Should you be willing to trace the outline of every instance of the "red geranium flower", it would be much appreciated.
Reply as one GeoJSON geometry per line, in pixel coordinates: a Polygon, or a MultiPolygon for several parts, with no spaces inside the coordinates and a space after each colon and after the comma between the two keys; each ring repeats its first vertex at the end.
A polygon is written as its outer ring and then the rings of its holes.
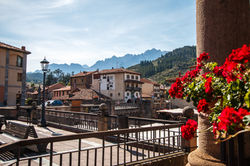
{"type": "Polygon", "coordinates": [[[209,77],[206,81],[204,87],[205,85],[205,91],[207,94],[211,94],[213,90],[211,86],[212,86],[212,77],[209,77]]]}
{"type": "Polygon", "coordinates": [[[205,61],[209,59],[210,58],[209,54],[204,52],[205,53],[200,54],[200,55],[197,59],[198,64],[201,64],[203,60],[204,61],[205,61]]]}
{"type": "Polygon", "coordinates": [[[208,112],[209,111],[209,107],[207,106],[209,106],[205,99],[201,99],[198,104],[197,108],[198,112],[208,112]]]}
{"type": "Polygon", "coordinates": [[[221,67],[215,66],[213,70],[213,73],[217,75],[218,76],[222,76],[223,70],[223,68],[221,67]]]}
{"type": "Polygon", "coordinates": [[[243,47],[232,51],[232,52],[229,56],[229,60],[232,61],[244,63],[248,63],[246,62],[250,61],[250,46],[248,47],[247,45],[243,45],[243,47]]]}
{"type": "Polygon", "coordinates": [[[172,84],[170,90],[169,88],[169,93],[171,97],[182,98],[183,94],[182,90],[183,90],[182,82],[181,82],[180,78],[177,78],[175,83],[172,84]]]}
{"type": "Polygon", "coordinates": [[[197,129],[197,125],[198,126],[196,121],[189,119],[186,123],[186,125],[182,125],[181,127],[182,137],[187,140],[189,140],[194,137],[194,135],[197,129]]]}
{"type": "MultiPolygon", "coordinates": [[[[238,124],[242,123],[242,121],[243,117],[250,114],[250,111],[249,113],[246,109],[240,108],[237,112],[234,108],[228,107],[226,107],[221,113],[221,115],[217,118],[221,121],[218,124],[218,126],[219,130],[223,130],[228,131],[230,125],[231,126],[233,124],[239,125],[238,124]]],[[[237,127],[236,125],[237,129],[240,129],[237,127]]]]}

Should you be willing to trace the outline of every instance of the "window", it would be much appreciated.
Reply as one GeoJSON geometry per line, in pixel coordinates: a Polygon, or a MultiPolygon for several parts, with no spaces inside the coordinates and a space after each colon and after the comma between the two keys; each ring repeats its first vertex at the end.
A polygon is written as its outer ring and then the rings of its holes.
{"type": "Polygon", "coordinates": [[[112,97],[112,95],[114,94],[110,93],[110,97],[112,97]]]}
{"type": "Polygon", "coordinates": [[[138,80],[138,76],[136,76],[136,80],[138,80]]]}
{"type": "Polygon", "coordinates": [[[22,73],[17,73],[17,81],[22,81],[22,73]]]}
{"type": "Polygon", "coordinates": [[[129,96],[129,95],[128,91],[126,95],[129,96]]]}
{"type": "Polygon", "coordinates": [[[84,82],[84,79],[82,79],[82,82],[84,82]]]}
{"type": "Polygon", "coordinates": [[[64,95],[64,90],[62,93],[63,97],[64,95]]]}
{"type": "Polygon", "coordinates": [[[109,90],[109,85],[107,85],[107,90],[109,90]]]}
{"type": "Polygon", "coordinates": [[[106,75],[105,76],[104,74],[103,79],[106,79],[106,75]]]}
{"type": "Polygon", "coordinates": [[[120,96],[120,92],[119,91],[118,96],[120,96]]]}
{"type": "Polygon", "coordinates": [[[100,75],[96,74],[94,75],[94,79],[100,79],[100,75]]]}
{"type": "Polygon", "coordinates": [[[127,75],[127,79],[130,79],[130,75],[127,75]]]}
{"type": "Polygon", "coordinates": [[[133,76],[132,74],[131,79],[134,79],[134,75],[133,76]]]}
{"type": "Polygon", "coordinates": [[[23,66],[23,58],[21,56],[17,56],[16,66],[21,67],[23,66]]]}

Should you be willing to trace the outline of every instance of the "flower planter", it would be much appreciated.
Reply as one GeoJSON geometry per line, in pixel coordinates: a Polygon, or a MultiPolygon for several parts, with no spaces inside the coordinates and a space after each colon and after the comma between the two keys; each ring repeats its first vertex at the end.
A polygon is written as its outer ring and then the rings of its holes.
{"type": "Polygon", "coordinates": [[[250,157],[250,141],[249,143],[250,137],[250,132],[245,132],[247,133],[242,133],[231,139],[221,143],[222,145],[222,150],[221,157],[223,162],[227,164],[229,166],[245,166],[249,165],[250,157]]]}
{"type": "Polygon", "coordinates": [[[221,159],[220,144],[215,144],[213,140],[213,133],[207,130],[211,125],[208,120],[207,118],[208,117],[203,114],[199,114],[198,117],[198,127],[199,131],[201,131],[198,136],[199,141],[197,149],[189,154],[188,159],[188,164],[186,165],[193,166],[198,166],[196,165],[205,166],[224,166],[225,164],[221,162],[220,157],[221,159]]]}

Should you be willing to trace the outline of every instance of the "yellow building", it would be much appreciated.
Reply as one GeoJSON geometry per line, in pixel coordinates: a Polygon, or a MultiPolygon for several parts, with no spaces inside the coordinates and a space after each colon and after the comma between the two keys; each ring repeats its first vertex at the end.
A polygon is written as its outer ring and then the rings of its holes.
{"type": "Polygon", "coordinates": [[[27,51],[23,45],[20,49],[16,47],[0,42],[0,106],[10,106],[15,105],[19,103],[24,106],[25,101],[26,79],[26,71],[27,55],[31,53],[32,52],[27,51]]]}

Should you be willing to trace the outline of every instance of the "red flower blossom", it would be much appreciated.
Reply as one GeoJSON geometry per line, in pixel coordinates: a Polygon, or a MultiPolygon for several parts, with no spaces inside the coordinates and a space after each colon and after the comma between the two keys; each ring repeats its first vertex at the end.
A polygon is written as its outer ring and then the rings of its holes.
{"type": "Polygon", "coordinates": [[[209,106],[205,99],[201,99],[198,104],[197,108],[198,112],[208,112],[209,111],[209,107],[207,106],[209,106]]]}
{"type": "Polygon", "coordinates": [[[248,110],[241,108],[240,107],[237,113],[237,117],[238,116],[240,120],[242,120],[244,116],[249,115],[250,115],[250,111],[249,113],[248,110]]]}
{"type": "Polygon", "coordinates": [[[177,78],[175,83],[172,84],[170,90],[169,88],[169,93],[171,97],[182,98],[183,94],[182,90],[183,90],[182,82],[181,82],[180,78],[177,78]]]}
{"type": "Polygon", "coordinates": [[[211,57],[207,55],[209,54],[207,53],[203,52],[205,53],[200,54],[200,55],[197,59],[197,63],[200,64],[203,62],[201,61],[205,61],[209,59],[211,57]]]}
{"type": "Polygon", "coordinates": [[[197,125],[198,126],[196,121],[189,119],[186,123],[186,125],[182,125],[181,127],[182,137],[187,140],[189,140],[194,137],[194,135],[197,129],[197,125]]]}
{"type": "Polygon", "coordinates": [[[232,61],[243,63],[248,63],[246,62],[250,61],[250,46],[248,47],[247,45],[243,45],[243,47],[232,51],[232,52],[229,56],[229,60],[232,61]]]}
{"type": "Polygon", "coordinates": [[[233,72],[236,71],[237,71],[237,69],[238,63],[236,63],[232,61],[230,61],[227,57],[226,60],[222,67],[223,69],[223,73],[222,71],[223,78],[224,76],[229,84],[231,81],[235,81],[237,79],[237,75],[233,72]]]}
{"type": "Polygon", "coordinates": [[[197,77],[200,71],[201,70],[197,68],[191,71],[187,71],[186,73],[181,79],[182,82],[185,83],[191,82],[193,78],[197,77]]]}
{"type": "Polygon", "coordinates": [[[196,70],[201,69],[202,65],[198,63],[196,67],[196,70]]]}
{"type": "MultiPolygon", "coordinates": [[[[239,125],[238,124],[242,123],[242,120],[245,115],[249,115],[250,113],[250,111],[249,113],[246,109],[240,108],[237,112],[234,108],[228,107],[226,107],[221,113],[221,115],[217,118],[221,121],[218,124],[218,128],[219,130],[223,130],[228,131],[229,127],[233,124],[239,125]]],[[[238,129],[240,128],[236,126],[234,129],[238,129]]]]}
{"type": "Polygon", "coordinates": [[[213,73],[217,75],[218,76],[222,76],[223,70],[223,68],[221,67],[215,66],[213,70],[213,73]]]}
{"type": "Polygon", "coordinates": [[[209,77],[206,81],[204,87],[205,85],[205,91],[207,94],[211,94],[213,90],[211,86],[212,86],[212,77],[209,77]]]}

